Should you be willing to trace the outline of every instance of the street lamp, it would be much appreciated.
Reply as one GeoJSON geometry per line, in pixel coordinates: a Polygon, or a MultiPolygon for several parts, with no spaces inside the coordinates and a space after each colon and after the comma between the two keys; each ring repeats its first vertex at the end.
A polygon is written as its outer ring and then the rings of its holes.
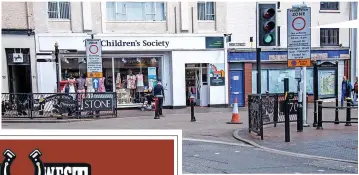
{"type": "Polygon", "coordinates": [[[55,54],[54,52],[55,56],[56,70],[56,77],[57,83],[56,81],[57,85],[57,92],[60,92],[60,87],[59,72],[59,62],[58,55],[59,53],[58,44],[56,41],[54,46],[55,48],[55,54]]]}
{"type": "MultiPolygon", "coordinates": [[[[224,42],[224,72],[228,71],[227,72],[228,77],[229,75],[229,71],[226,70],[226,68],[228,64],[228,49],[227,45],[228,47],[227,43],[230,42],[231,42],[231,37],[232,33],[227,33],[229,34],[224,33],[226,34],[223,34],[224,40],[223,38],[224,42]]],[[[227,106],[227,94],[225,89],[224,94],[224,98],[225,106],[227,106]]],[[[227,81],[227,86],[229,86],[228,83],[227,81]]],[[[225,79],[226,81],[226,78],[225,79]]]]}

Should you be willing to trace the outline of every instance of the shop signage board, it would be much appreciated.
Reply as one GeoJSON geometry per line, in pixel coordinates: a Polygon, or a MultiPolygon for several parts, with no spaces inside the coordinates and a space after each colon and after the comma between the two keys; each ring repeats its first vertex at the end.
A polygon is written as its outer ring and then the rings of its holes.
{"type": "Polygon", "coordinates": [[[222,37],[207,37],[205,38],[206,48],[224,48],[224,38],[222,37]]]}
{"type": "Polygon", "coordinates": [[[210,86],[224,86],[225,84],[225,76],[224,67],[225,65],[221,63],[217,64],[210,64],[210,86]]]}
{"type": "Polygon", "coordinates": [[[287,63],[288,61],[288,67],[307,67],[311,65],[311,9],[309,6],[304,8],[293,8],[287,10],[287,40],[288,58],[287,63]]]}
{"type": "Polygon", "coordinates": [[[113,98],[84,98],[83,101],[83,110],[86,111],[91,111],[98,110],[105,111],[109,111],[113,110],[114,105],[113,104],[113,98]]]}
{"type": "Polygon", "coordinates": [[[102,49],[101,40],[99,39],[87,39],[86,42],[86,47],[87,67],[87,77],[92,78],[99,78],[103,77],[102,68],[102,49]]]}

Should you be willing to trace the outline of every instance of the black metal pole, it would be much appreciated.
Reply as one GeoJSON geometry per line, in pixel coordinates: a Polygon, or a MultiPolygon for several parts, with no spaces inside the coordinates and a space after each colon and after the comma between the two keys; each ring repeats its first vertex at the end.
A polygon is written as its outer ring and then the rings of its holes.
{"type": "Polygon", "coordinates": [[[317,102],[319,97],[318,94],[318,71],[317,64],[316,62],[312,63],[314,64],[314,78],[313,76],[314,86],[314,113],[313,111],[314,116],[313,127],[316,127],[317,125],[317,102]]]}
{"type": "Polygon", "coordinates": [[[336,106],[335,113],[335,124],[339,124],[339,107],[338,109],[339,105],[339,96],[338,98],[339,94],[338,81],[338,61],[336,61],[335,77],[335,94],[336,98],[335,101],[336,106]]]}
{"type": "Polygon", "coordinates": [[[346,117],[346,122],[345,126],[351,126],[351,122],[350,124],[351,120],[351,99],[349,98],[346,99],[347,104],[346,117]]]}
{"type": "Polygon", "coordinates": [[[324,103],[320,100],[316,101],[318,102],[318,119],[317,128],[315,129],[323,129],[322,124],[322,120],[323,122],[322,117],[322,103],[324,103]]]}
{"type": "Polygon", "coordinates": [[[195,122],[196,121],[194,113],[194,98],[191,97],[190,99],[191,111],[191,122],[195,122]]]}
{"type": "Polygon", "coordinates": [[[284,78],[284,87],[285,99],[285,103],[284,107],[285,111],[285,142],[290,142],[290,124],[289,119],[290,121],[289,114],[289,93],[288,95],[289,91],[289,80],[288,78],[284,78]]]}
{"type": "Polygon", "coordinates": [[[94,34],[91,34],[91,39],[94,39],[94,34]]]}
{"type": "Polygon", "coordinates": [[[56,74],[57,90],[58,94],[60,91],[60,87],[59,72],[59,61],[58,56],[59,52],[58,45],[59,44],[55,43],[55,54],[56,70],[56,74]]]}
{"type": "Polygon", "coordinates": [[[303,130],[303,115],[302,108],[303,110],[302,102],[298,102],[297,117],[297,132],[302,132],[303,130]]]}
{"type": "Polygon", "coordinates": [[[159,106],[158,97],[156,97],[154,98],[155,102],[155,115],[154,119],[160,119],[159,114],[159,106]]]}
{"type": "Polygon", "coordinates": [[[257,76],[257,94],[261,94],[261,60],[260,56],[261,48],[256,48],[256,60],[257,76]]]}

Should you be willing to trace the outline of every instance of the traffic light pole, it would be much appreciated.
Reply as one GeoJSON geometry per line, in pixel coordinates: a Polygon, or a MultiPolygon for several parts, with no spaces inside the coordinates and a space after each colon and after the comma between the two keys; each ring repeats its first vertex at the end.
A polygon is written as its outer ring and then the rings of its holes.
{"type": "Polygon", "coordinates": [[[261,94],[261,60],[260,56],[261,48],[258,48],[257,46],[256,51],[256,60],[257,76],[257,94],[261,94]]]}

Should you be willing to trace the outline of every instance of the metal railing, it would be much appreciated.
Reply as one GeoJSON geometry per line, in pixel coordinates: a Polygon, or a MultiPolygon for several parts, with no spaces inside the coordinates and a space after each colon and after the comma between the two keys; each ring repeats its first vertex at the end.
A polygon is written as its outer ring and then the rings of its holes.
{"type": "Polygon", "coordinates": [[[68,94],[62,93],[2,93],[1,97],[2,113],[2,118],[54,118],[60,119],[65,118],[78,118],[107,116],[113,117],[117,117],[116,103],[116,93],[110,92],[103,93],[72,93],[68,94]]]}

